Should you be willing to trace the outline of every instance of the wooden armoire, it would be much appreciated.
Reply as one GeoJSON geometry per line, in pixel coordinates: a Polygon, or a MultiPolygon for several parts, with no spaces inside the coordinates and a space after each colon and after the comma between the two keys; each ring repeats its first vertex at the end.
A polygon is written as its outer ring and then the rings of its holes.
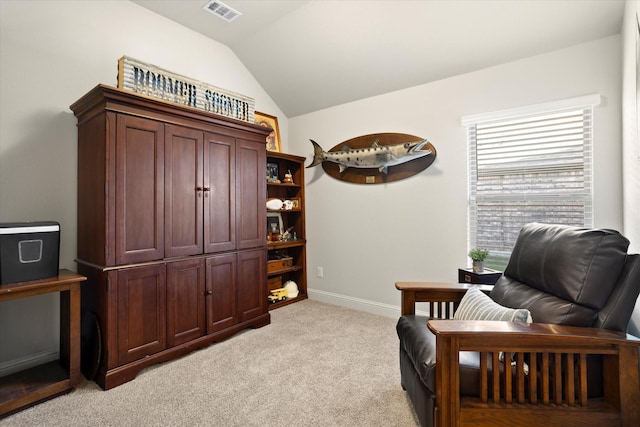
{"type": "Polygon", "coordinates": [[[78,272],[89,278],[82,287],[83,335],[82,371],[106,390],[133,379],[140,370],[152,364],[174,358],[216,341],[224,339],[247,327],[260,327],[270,322],[267,304],[266,267],[266,140],[269,130],[257,125],[139,95],[104,85],[98,85],[70,107],[78,119],[78,159],[77,258],[78,272]]]}

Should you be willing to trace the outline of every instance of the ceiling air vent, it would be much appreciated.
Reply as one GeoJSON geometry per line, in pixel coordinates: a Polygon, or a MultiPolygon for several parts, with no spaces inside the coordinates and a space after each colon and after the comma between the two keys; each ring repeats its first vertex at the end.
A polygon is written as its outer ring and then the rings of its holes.
{"type": "Polygon", "coordinates": [[[203,6],[203,9],[215,15],[228,22],[230,22],[234,20],[242,14],[219,0],[212,0],[203,6]]]}

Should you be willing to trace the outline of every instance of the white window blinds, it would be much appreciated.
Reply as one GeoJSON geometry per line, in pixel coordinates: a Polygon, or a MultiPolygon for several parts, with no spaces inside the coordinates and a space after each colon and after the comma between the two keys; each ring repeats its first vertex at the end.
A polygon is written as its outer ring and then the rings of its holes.
{"type": "Polygon", "coordinates": [[[510,114],[505,112],[462,119],[467,128],[469,151],[469,247],[480,247],[491,251],[486,263],[487,267],[502,270],[505,266],[520,229],[527,222],[538,222],[585,226],[592,226],[592,104],[600,98],[586,97],[577,99],[584,102],[587,98],[591,103],[577,102],[575,107],[566,101],[561,102],[564,108],[558,108],[559,102],[531,107],[531,111],[515,110],[510,114]]]}

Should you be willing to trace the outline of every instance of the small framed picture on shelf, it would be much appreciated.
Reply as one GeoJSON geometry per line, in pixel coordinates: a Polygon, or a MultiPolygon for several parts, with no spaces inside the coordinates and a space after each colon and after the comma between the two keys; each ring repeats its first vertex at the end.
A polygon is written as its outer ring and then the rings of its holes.
{"type": "Polygon", "coordinates": [[[267,174],[267,181],[270,182],[279,182],[279,167],[278,163],[271,162],[267,162],[266,168],[267,174]]]}
{"type": "Polygon", "coordinates": [[[283,223],[282,214],[275,212],[267,212],[267,232],[272,238],[269,240],[274,241],[279,240],[279,235],[283,232],[283,223]],[[277,234],[278,238],[274,240],[273,236],[276,236],[277,234]]]}
{"type": "Polygon", "coordinates": [[[291,198],[293,199],[289,199],[292,203],[292,209],[300,209],[300,199],[298,198],[291,198]]]}
{"type": "Polygon", "coordinates": [[[254,116],[255,123],[259,124],[260,126],[272,128],[272,132],[266,137],[266,147],[267,151],[281,152],[281,142],[279,130],[277,117],[267,114],[255,111],[254,116]]]}

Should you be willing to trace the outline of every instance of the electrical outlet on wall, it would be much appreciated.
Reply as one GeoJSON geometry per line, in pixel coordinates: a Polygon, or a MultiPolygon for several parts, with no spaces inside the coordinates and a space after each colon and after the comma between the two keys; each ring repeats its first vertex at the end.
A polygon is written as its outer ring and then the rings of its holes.
{"type": "Polygon", "coordinates": [[[324,273],[323,271],[323,267],[317,267],[317,277],[319,278],[323,278],[324,273]]]}

